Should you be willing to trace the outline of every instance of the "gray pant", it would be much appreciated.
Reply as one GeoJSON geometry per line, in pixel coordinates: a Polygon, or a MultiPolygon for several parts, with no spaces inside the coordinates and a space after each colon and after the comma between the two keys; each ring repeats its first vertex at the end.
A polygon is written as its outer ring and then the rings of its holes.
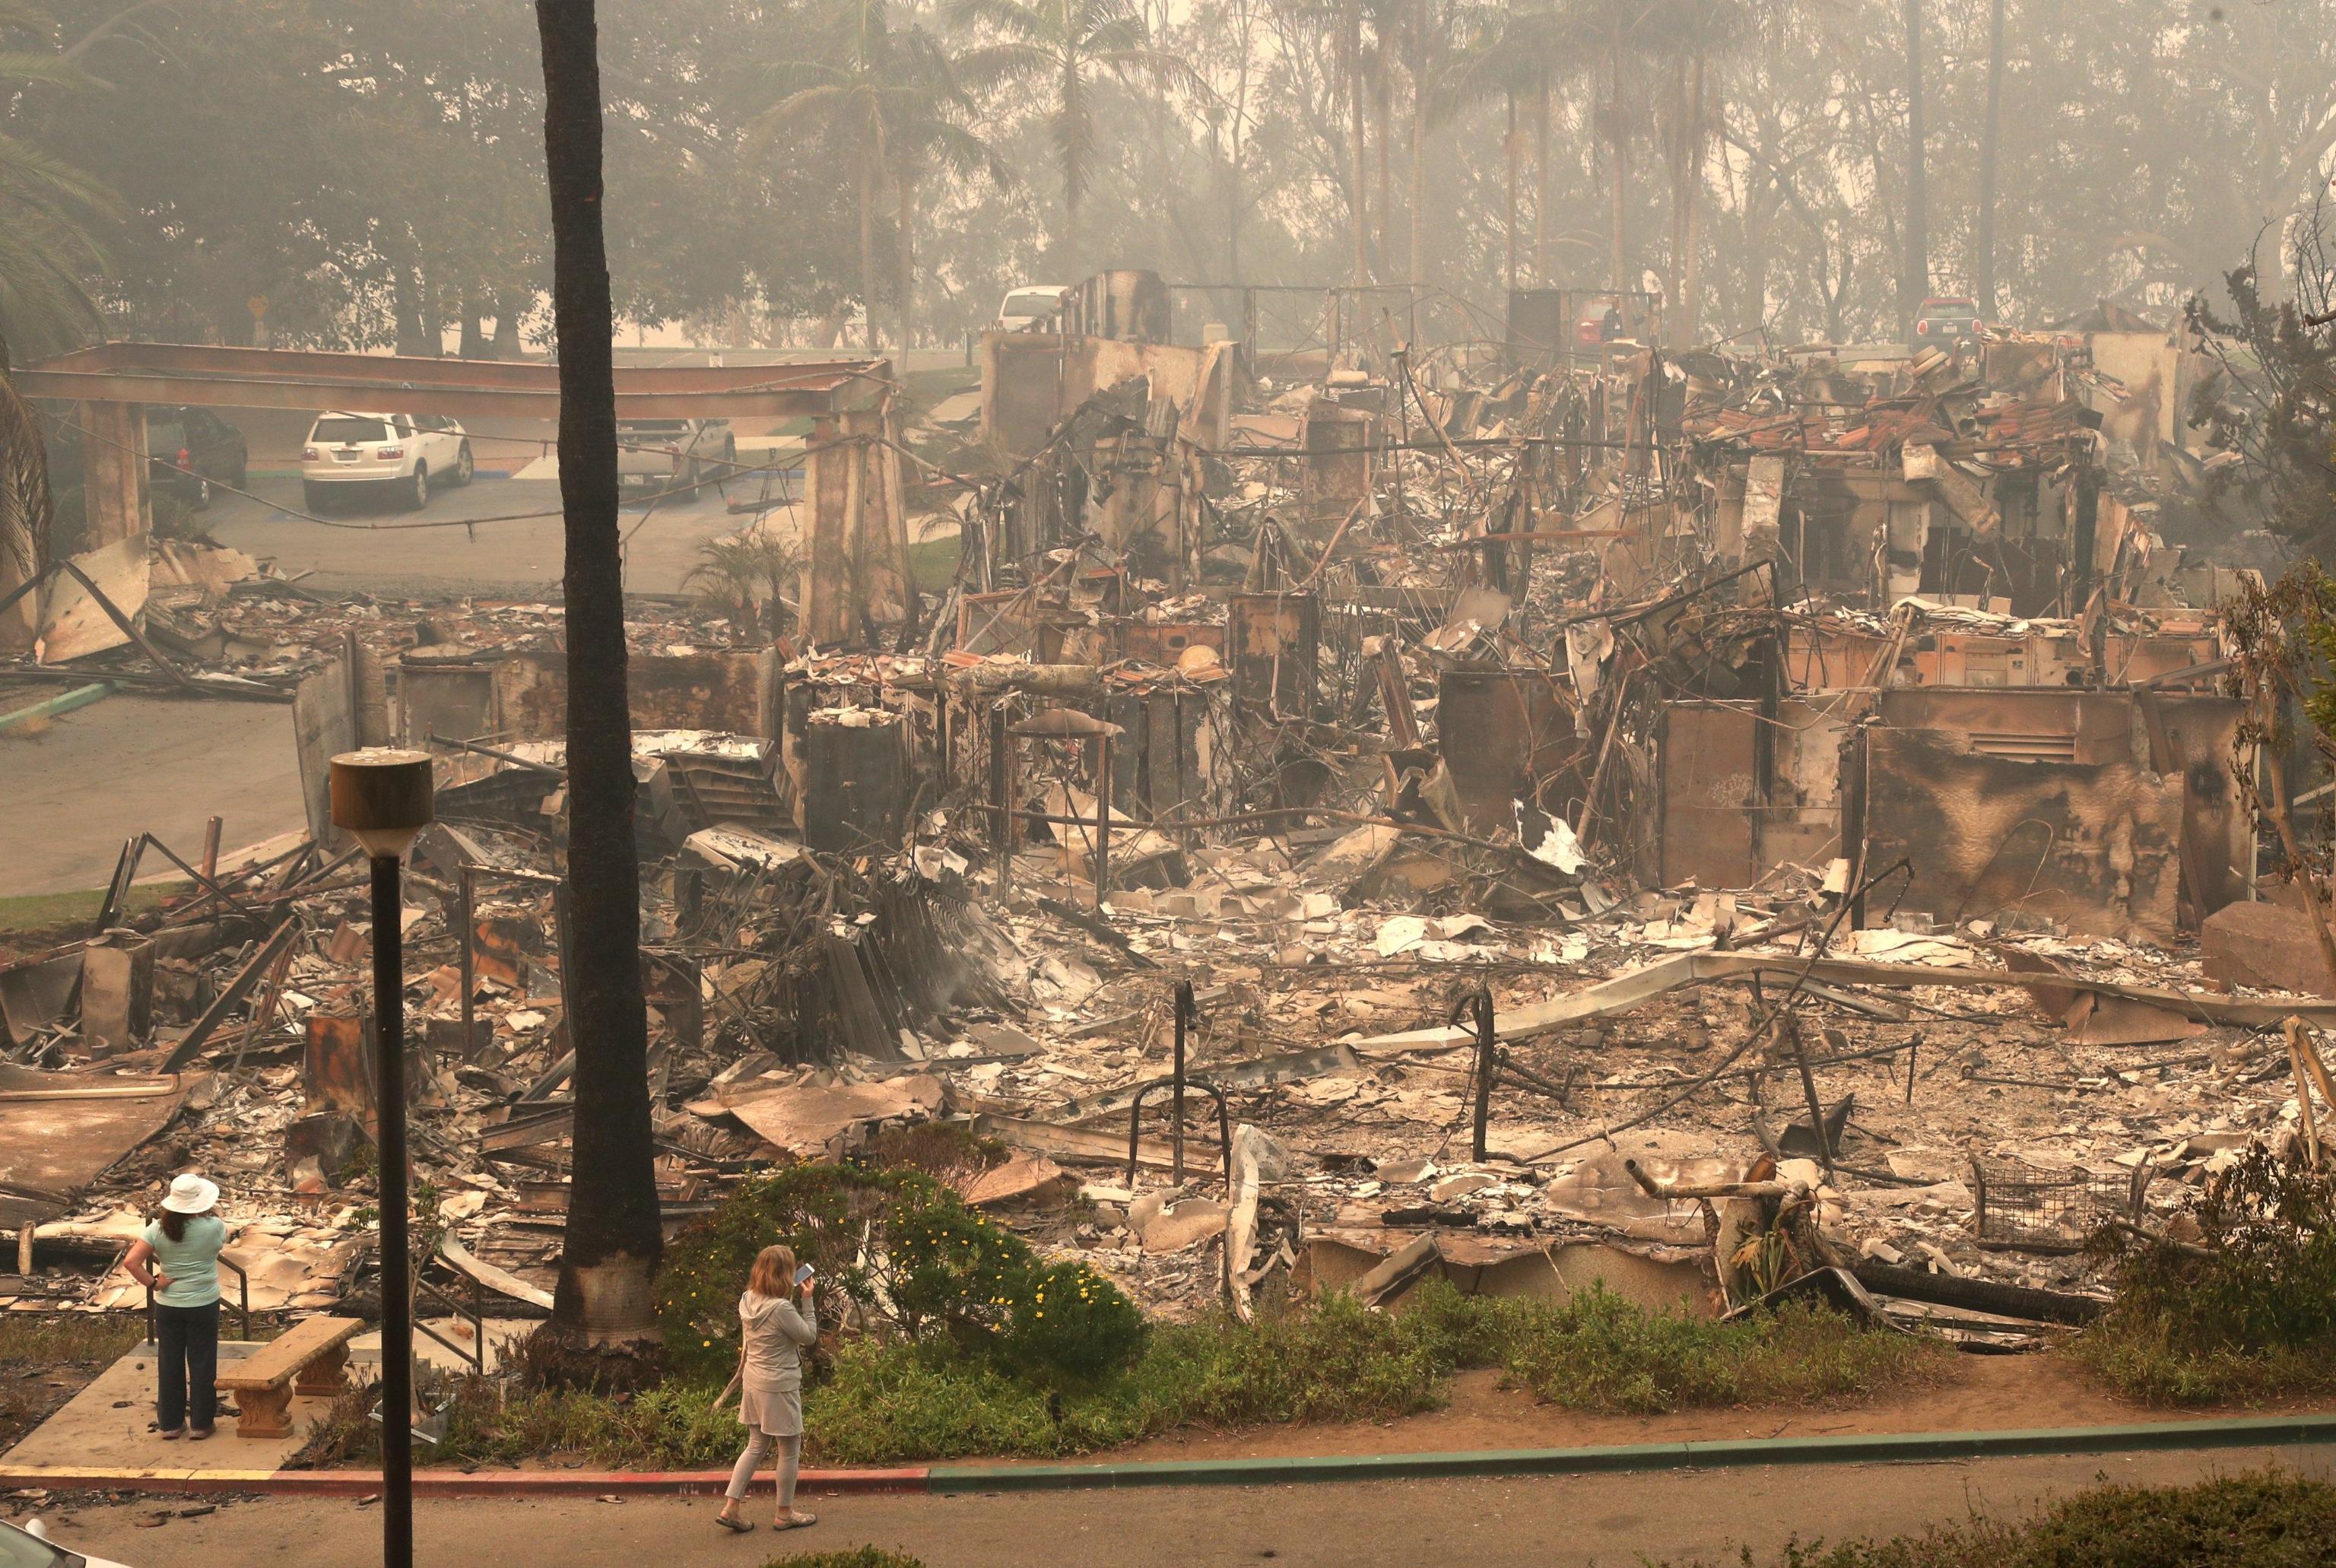
{"type": "Polygon", "coordinates": [[[799,1461],[803,1440],[802,1435],[782,1437],[751,1430],[745,1446],[735,1464],[725,1495],[730,1500],[742,1500],[747,1495],[754,1473],[771,1455],[774,1445],[777,1451],[776,1482],[778,1506],[791,1509],[796,1487],[799,1461]]]}

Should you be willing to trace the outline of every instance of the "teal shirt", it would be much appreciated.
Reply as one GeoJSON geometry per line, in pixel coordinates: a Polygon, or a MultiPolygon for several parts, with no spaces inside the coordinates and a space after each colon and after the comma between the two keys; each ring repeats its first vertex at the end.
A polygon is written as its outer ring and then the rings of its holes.
{"type": "Polygon", "coordinates": [[[170,1282],[154,1297],[159,1304],[175,1307],[198,1307],[220,1300],[218,1259],[227,1236],[223,1222],[213,1214],[190,1217],[185,1224],[182,1240],[172,1242],[158,1222],[149,1224],[141,1238],[156,1253],[155,1270],[170,1282]]]}

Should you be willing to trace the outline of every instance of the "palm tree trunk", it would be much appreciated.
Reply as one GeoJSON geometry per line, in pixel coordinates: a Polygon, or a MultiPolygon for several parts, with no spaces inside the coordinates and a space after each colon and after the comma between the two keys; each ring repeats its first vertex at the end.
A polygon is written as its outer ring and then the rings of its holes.
{"type": "Polygon", "coordinates": [[[914,176],[904,170],[898,179],[899,212],[897,243],[897,272],[900,364],[895,366],[896,373],[905,375],[913,330],[914,307],[913,271],[913,234],[916,181],[914,176]]]}
{"type": "Polygon", "coordinates": [[[1664,271],[1666,328],[1663,342],[1675,347],[1679,342],[1677,316],[1681,296],[1686,219],[1685,196],[1689,136],[1686,61],[1674,60],[1668,86],[1669,124],[1664,144],[1669,176],[1669,229],[1664,271]]]}
{"type": "Polygon", "coordinates": [[[1505,239],[1506,242],[1506,288],[1515,290],[1518,281],[1518,189],[1520,153],[1515,97],[1513,93],[1504,93],[1506,120],[1504,141],[1506,177],[1505,239]]]}
{"type": "Polygon", "coordinates": [[[1368,214],[1364,92],[1361,58],[1361,16],[1358,0],[1346,0],[1347,20],[1348,79],[1350,138],[1350,223],[1352,241],[1353,284],[1359,286],[1368,283],[1368,214]]]}
{"type": "Polygon", "coordinates": [[[1995,257],[1998,192],[1998,163],[2002,73],[2004,55],[2004,0],[1990,0],[1985,117],[1981,141],[1974,290],[1980,318],[1991,321],[1996,317],[1996,278],[1995,257]]]}
{"type": "Polygon", "coordinates": [[[1390,155],[1392,105],[1392,84],[1386,60],[1386,43],[1382,40],[1374,78],[1377,142],[1377,196],[1376,233],[1378,260],[1382,272],[1389,268],[1392,263],[1390,223],[1392,219],[1390,155]]]}
{"type": "Polygon", "coordinates": [[[1426,165],[1428,83],[1424,54],[1415,63],[1412,73],[1414,94],[1411,131],[1411,181],[1407,252],[1410,282],[1418,283],[1426,278],[1425,217],[1427,193],[1426,165]]]}
{"type": "Polygon", "coordinates": [[[1611,286],[1619,291],[1633,286],[1626,275],[1628,154],[1627,132],[1622,117],[1621,52],[1619,34],[1610,37],[1609,59],[1610,93],[1608,133],[1611,144],[1611,180],[1610,224],[1611,250],[1610,268],[1611,286]]]}
{"type": "Polygon", "coordinates": [[[1908,141],[1903,262],[1901,283],[1900,324],[1902,336],[1911,341],[1914,317],[1929,287],[1925,128],[1922,54],[1922,0],[1903,0],[1908,93],[1908,141]]]}
{"type": "Polygon", "coordinates": [[[1673,342],[1679,347],[1694,347],[1699,328],[1701,196],[1705,155],[1707,73],[1704,54],[1698,47],[1692,61],[1688,96],[1688,149],[1677,197],[1681,209],[1679,239],[1678,327],[1673,342]]]}
{"type": "Polygon", "coordinates": [[[1551,281],[1549,205],[1550,201],[1549,159],[1551,134],[1551,87],[1546,78],[1538,85],[1533,112],[1534,156],[1533,162],[1534,220],[1533,279],[1536,284],[1545,286],[1551,281]]]}
{"type": "Polygon", "coordinates": [[[876,319],[877,316],[876,266],[874,258],[873,211],[875,175],[872,157],[863,154],[858,161],[857,180],[859,272],[864,315],[863,346],[872,355],[877,346],[876,319]]]}
{"type": "Polygon", "coordinates": [[[639,895],[618,514],[610,291],[602,216],[602,125],[594,0],[535,0],[545,84],[545,152],[553,223],[553,297],[560,396],[559,457],[565,530],[565,613],[569,829],[565,931],[574,1099],[572,1184],[550,1331],[580,1347],[639,1346],[657,1339],[651,1289],[662,1248],[647,1087],[647,1027],[639,949],[639,895]]]}

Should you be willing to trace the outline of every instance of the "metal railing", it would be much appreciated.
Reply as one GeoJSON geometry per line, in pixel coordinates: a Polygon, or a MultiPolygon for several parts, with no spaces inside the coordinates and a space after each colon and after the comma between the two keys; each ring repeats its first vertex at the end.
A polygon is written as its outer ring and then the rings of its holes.
{"type": "MultiPolygon", "coordinates": [[[[251,1329],[251,1313],[248,1302],[248,1278],[245,1269],[222,1253],[217,1259],[217,1264],[232,1271],[238,1280],[238,1287],[237,1309],[242,1339],[248,1341],[251,1329]]],[[[150,1343],[159,1343],[155,1314],[156,1303],[152,1285],[145,1286],[146,1339],[150,1343]]]]}
{"type": "Polygon", "coordinates": [[[416,1298],[425,1296],[444,1309],[449,1315],[470,1322],[473,1339],[468,1349],[434,1330],[417,1312],[414,1317],[414,1329],[471,1363],[474,1375],[484,1376],[483,1290],[476,1280],[470,1281],[472,1302],[466,1307],[439,1287],[417,1277],[414,1282],[416,1298]]]}

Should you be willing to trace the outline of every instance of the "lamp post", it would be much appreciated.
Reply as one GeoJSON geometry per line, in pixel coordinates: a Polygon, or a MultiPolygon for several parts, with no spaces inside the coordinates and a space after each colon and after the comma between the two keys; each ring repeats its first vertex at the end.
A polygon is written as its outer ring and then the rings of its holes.
{"type": "Polygon", "coordinates": [[[426,752],[371,747],[333,757],[330,771],[331,820],[355,836],[369,856],[373,932],[382,1327],[384,1553],[384,1568],[410,1568],[413,1562],[411,1264],[409,1251],[400,859],[433,818],[433,766],[426,752]]]}

